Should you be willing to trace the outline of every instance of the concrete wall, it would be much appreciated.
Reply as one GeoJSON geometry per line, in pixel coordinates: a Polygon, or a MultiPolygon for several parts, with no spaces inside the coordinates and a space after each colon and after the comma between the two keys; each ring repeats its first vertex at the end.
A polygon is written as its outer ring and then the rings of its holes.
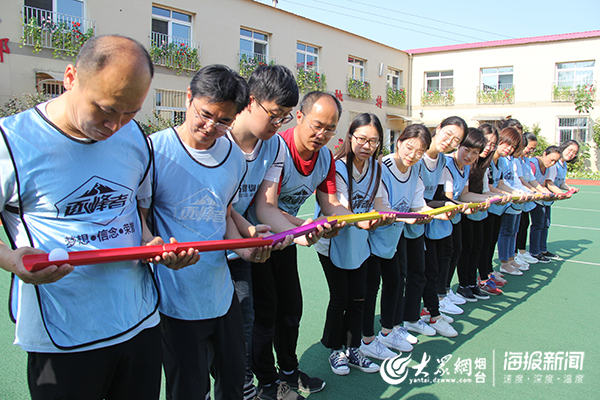
{"type": "MultiPolygon", "coordinates": [[[[240,27],[255,29],[269,34],[269,55],[296,73],[296,42],[300,41],[320,48],[320,68],[327,74],[328,92],[334,93],[336,89],[343,93],[343,107],[345,111],[338,127],[338,135],[342,136],[348,128],[350,112],[372,112],[378,115],[388,129],[403,129],[406,120],[396,115],[407,116],[407,107],[389,107],[386,102],[387,66],[402,70],[404,83],[408,80],[408,55],[404,52],[329,26],[318,23],[284,11],[249,0],[171,0],[153,4],[193,14],[192,39],[201,43],[201,65],[217,63],[225,64],[237,70],[240,34],[240,27]],[[365,77],[371,84],[372,101],[351,100],[346,92],[347,60],[349,54],[366,60],[365,77]],[[376,106],[377,95],[383,98],[382,108],[376,106]],[[384,64],[382,77],[378,75],[380,62],[384,64]]],[[[18,0],[7,0],[4,5],[0,27],[0,37],[8,37],[11,54],[4,54],[4,63],[0,64],[0,103],[4,104],[11,96],[35,91],[35,71],[49,71],[62,73],[71,60],[53,59],[51,51],[45,49],[35,55],[30,46],[19,47],[21,32],[21,10],[23,2],[18,0]]],[[[144,0],[118,1],[114,0],[86,1],[85,16],[96,21],[96,34],[117,33],[132,37],[149,47],[152,15],[152,2],[144,0]]],[[[153,110],[154,89],[186,90],[190,77],[185,73],[178,75],[172,70],[158,65],[151,89],[142,109],[136,118],[144,123],[153,110]]],[[[337,143],[337,139],[332,139],[330,145],[337,143]]]]}
{"type": "MultiPolygon", "coordinates": [[[[556,78],[556,63],[595,60],[594,79],[600,78],[600,37],[518,45],[513,45],[419,54],[414,55],[412,74],[413,90],[411,94],[412,108],[412,116],[433,124],[450,115],[460,115],[472,126],[478,126],[478,121],[473,118],[479,115],[498,116],[506,116],[510,115],[530,127],[535,123],[539,123],[543,135],[551,142],[559,142],[558,117],[580,117],[572,102],[552,102],[552,88],[556,78]],[[513,66],[513,79],[515,90],[515,99],[513,104],[490,105],[477,103],[477,93],[481,78],[481,68],[513,66]],[[426,87],[425,72],[442,70],[454,70],[455,104],[450,106],[421,106],[421,91],[426,87]]],[[[594,106],[596,110],[591,112],[591,117],[598,117],[600,101],[596,100],[594,106]]],[[[591,127],[588,137],[591,142],[591,127]]]]}

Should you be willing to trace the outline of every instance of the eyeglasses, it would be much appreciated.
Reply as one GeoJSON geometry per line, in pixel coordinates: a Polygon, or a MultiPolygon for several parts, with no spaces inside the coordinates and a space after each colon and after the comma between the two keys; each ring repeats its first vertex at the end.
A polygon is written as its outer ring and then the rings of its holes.
{"type": "Polygon", "coordinates": [[[405,152],[409,155],[414,155],[420,158],[421,157],[423,156],[426,150],[419,150],[410,145],[405,142],[402,142],[401,146],[405,152]]]}
{"type": "Polygon", "coordinates": [[[448,130],[443,133],[443,141],[450,141],[450,143],[454,146],[458,146],[462,140],[463,139],[457,136],[453,136],[451,131],[448,130]]]}
{"type": "Polygon", "coordinates": [[[270,118],[269,122],[273,125],[286,124],[290,122],[293,118],[292,114],[290,112],[287,116],[283,117],[279,117],[275,116],[262,105],[259,101],[255,99],[256,103],[267,113],[270,118]]]}
{"type": "Polygon", "coordinates": [[[321,134],[325,136],[326,138],[330,139],[337,134],[337,131],[332,131],[327,129],[323,127],[314,127],[309,121],[305,114],[301,111],[302,115],[303,114],[308,125],[315,134],[321,134]]]}
{"type": "Polygon", "coordinates": [[[190,103],[193,109],[195,117],[199,119],[204,123],[204,127],[206,128],[206,125],[212,125],[216,131],[220,134],[227,134],[234,128],[228,125],[216,122],[209,118],[204,117],[198,112],[192,99],[190,103]]]}
{"type": "Polygon", "coordinates": [[[367,142],[372,147],[376,147],[378,146],[380,142],[379,139],[368,139],[364,137],[360,137],[358,136],[352,135],[356,140],[357,144],[361,146],[365,145],[367,142]]]}

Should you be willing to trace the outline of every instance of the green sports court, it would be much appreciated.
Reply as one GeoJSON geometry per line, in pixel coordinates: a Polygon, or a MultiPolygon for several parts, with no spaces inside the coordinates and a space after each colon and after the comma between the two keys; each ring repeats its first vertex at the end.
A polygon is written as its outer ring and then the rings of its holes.
{"type": "MultiPolygon", "coordinates": [[[[298,352],[301,370],[328,381],[324,391],[308,396],[313,399],[421,399],[425,400],[444,399],[459,400],[484,399],[598,399],[600,390],[600,317],[595,307],[598,303],[600,288],[600,186],[580,185],[581,191],[571,199],[555,203],[552,209],[552,224],[548,240],[548,249],[561,256],[562,260],[533,265],[523,276],[507,276],[509,282],[504,288],[504,295],[464,305],[465,313],[457,317],[453,325],[460,334],[456,339],[418,336],[420,341],[411,354],[403,354],[397,359],[386,363],[387,379],[396,384],[386,383],[380,374],[367,374],[353,369],[348,377],[333,375],[327,360],[329,353],[320,343],[328,297],[326,282],[314,248],[300,248],[299,253],[299,266],[304,298],[304,313],[301,325],[298,352]]],[[[0,282],[0,366],[0,400],[29,399],[26,381],[26,353],[13,345],[14,327],[8,316],[9,273],[3,273],[0,282]]],[[[314,209],[314,196],[299,212],[305,217],[311,216],[314,209]]]]}

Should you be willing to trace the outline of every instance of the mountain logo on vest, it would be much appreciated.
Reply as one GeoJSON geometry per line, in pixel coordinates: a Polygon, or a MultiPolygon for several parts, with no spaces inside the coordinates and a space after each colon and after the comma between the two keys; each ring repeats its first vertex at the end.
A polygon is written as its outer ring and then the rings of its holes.
{"type": "Polygon", "coordinates": [[[352,210],[355,212],[359,212],[371,209],[371,205],[369,195],[363,191],[355,190],[352,197],[352,210]]]}
{"type": "Polygon", "coordinates": [[[410,208],[410,205],[408,200],[404,197],[402,197],[399,201],[394,204],[391,208],[397,211],[398,212],[408,212],[410,208]]]}
{"type": "Polygon", "coordinates": [[[55,204],[57,212],[57,218],[67,218],[81,221],[85,221],[100,225],[106,226],[123,213],[127,205],[131,204],[133,196],[133,190],[127,187],[112,181],[96,176],[92,177],[64,198],[55,204]],[[103,221],[101,213],[107,214],[107,219],[103,221]]]}
{"type": "Polygon", "coordinates": [[[175,219],[188,229],[199,235],[206,240],[218,234],[224,234],[226,222],[226,206],[222,203],[220,198],[206,187],[195,194],[184,200],[175,206],[175,219]]]}
{"type": "Polygon", "coordinates": [[[279,202],[284,204],[288,206],[289,210],[285,210],[294,215],[296,214],[303,203],[312,195],[313,191],[305,185],[302,185],[294,190],[293,192],[284,195],[279,198],[279,202]]]}

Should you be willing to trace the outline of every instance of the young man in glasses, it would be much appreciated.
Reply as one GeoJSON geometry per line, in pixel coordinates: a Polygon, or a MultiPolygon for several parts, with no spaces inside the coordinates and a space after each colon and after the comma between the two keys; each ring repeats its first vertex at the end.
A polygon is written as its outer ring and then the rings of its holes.
{"type": "MultiPolygon", "coordinates": [[[[251,75],[248,81],[250,93],[248,106],[236,117],[233,127],[228,136],[241,150],[246,160],[247,171],[239,191],[238,200],[233,206],[234,210],[256,223],[255,217],[247,216],[247,212],[262,181],[267,180],[278,184],[285,155],[284,143],[274,136],[283,125],[294,119],[290,111],[298,104],[299,92],[294,76],[288,68],[280,65],[274,66],[259,66],[251,75]]],[[[228,252],[228,263],[242,311],[246,344],[246,374],[244,386],[244,400],[254,399],[257,394],[251,367],[252,331],[254,316],[252,293],[251,263],[242,259],[233,252],[228,252]]],[[[267,394],[260,395],[266,399],[267,394]]]]}
{"type": "MultiPolygon", "coordinates": [[[[286,153],[280,183],[264,180],[255,197],[257,220],[270,225],[273,232],[280,232],[302,225],[305,221],[296,217],[298,210],[316,189],[317,199],[324,215],[341,215],[351,213],[337,201],[336,191],[335,165],[330,150],[325,146],[335,134],[342,108],[340,103],[335,97],[323,92],[311,92],[303,97],[300,110],[296,114],[296,126],[280,133],[286,153]]],[[[271,393],[278,382],[283,382],[293,388],[306,393],[318,392],[324,388],[325,382],[319,378],[311,377],[299,370],[296,349],[302,309],[302,297],[297,265],[297,246],[290,246],[275,253],[266,263],[252,266],[255,319],[253,334],[253,370],[259,382],[259,389],[264,393],[271,393]],[[273,346],[277,354],[279,373],[274,365],[273,346]]],[[[311,245],[314,241],[303,237],[295,240],[296,244],[311,245]]],[[[329,228],[318,235],[334,236],[339,225],[329,232],[329,228]]]]}
{"type": "MultiPolygon", "coordinates": [[[[232,207],[247,169],[245,159],[235,144],[223,136],[230,131],[237,114],[247,107],[249,100],[248,86],[243,78],[226,66],[212,65],[203,68],[195,74],[187,91],[187,111],[182,125],[155,133],[150,138],[154,153],[154,168],[151,174],[154,190],[148,217],[154,231],[169,234],[177,232],[178,239],[182,241],[233,239],[254,236],[259,229],[243,222],[232,207]]],[[[220,399],[242,399],[246,361],[243,328],[240,305],[234,290],[224,251],[202,253],[198,264],[175,272],[157,264],[155,271],[161,295],[160,309],[167,394],[168,399],[204,398],[210,392],[209,369],[215,379],[215,398],[220,399]]],[[[253,249],[240,249],[235,252],[244,259],[259,263],[265,261],[270,255],[270,246],[253,249]]]]}

